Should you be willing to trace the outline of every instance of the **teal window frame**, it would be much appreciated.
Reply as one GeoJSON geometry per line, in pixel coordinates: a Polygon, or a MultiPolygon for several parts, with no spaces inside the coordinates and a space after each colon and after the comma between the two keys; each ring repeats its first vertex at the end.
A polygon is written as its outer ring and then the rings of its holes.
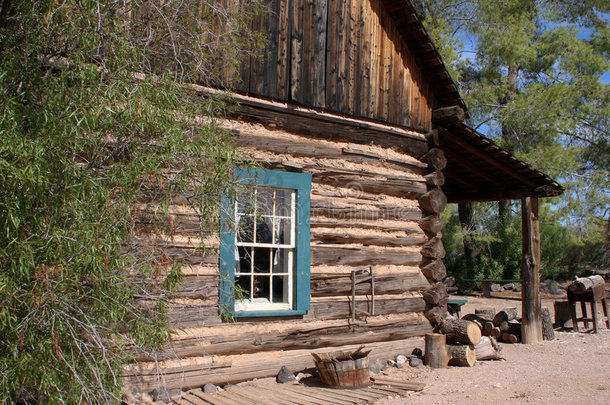
{"type": "Polygon", "coordinates": [[[235,257],[234,200],[227,197],[223,198],[223,211],[221,217],[219,278],[219,301],[220,313],[224,318],[290,316],[305,315],[310,308],[310,206],[311,182],[312,176],[308,174],[262,169],[253,169],[235,168],[234,173],[234,178],[236,182],[247,185],[288,189],[294,190],[296,197],[296,239],[294,260],[293,291],[293,297],[292,310],[235,311],[234,287],[235,283],[235,257]]]}

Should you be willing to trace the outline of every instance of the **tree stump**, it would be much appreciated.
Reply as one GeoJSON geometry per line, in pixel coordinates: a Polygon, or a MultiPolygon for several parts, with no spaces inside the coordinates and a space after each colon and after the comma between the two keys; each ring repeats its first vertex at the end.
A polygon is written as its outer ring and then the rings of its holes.
{"type": "Polygon", "coordinates": [[[481,340],[474,348],[476,355],[476,360],[497,360],[503,358],[500,353],[501,347],[497,342],[496,338],[484,336],[481,340]]]}
{"type": "Polygon", "coordinates": [[[425,364],[432,368],[444,368],[448,366],[449,356],[447,352],[446,341],[446,336],[442,334],[432,333],[427,333],[425,336],[425,357],[424,355],[425,364]]]}
{"type": "Polygon", "coordinates": [[[554,340],[555,338],[554,330],[549,309],[544,307],[542,310],[542,326],[543,340],[554,340]]]}
{"type": "Polygon", "coordinates": [[[443,320],[440,326],[440,331],[446,335],[447,335],[447,342],[475,345],[480,342],[482,334],[480,328],[473,322],[465,320],[448,319],[443,320]]]}
{"type": "Polygon", "coordinates": [[[448,364],[451,366],[463,366],[472,367],[476,360],[476,353],[473,345],[448,345],[447,349],[450,359],[448,364]]]}

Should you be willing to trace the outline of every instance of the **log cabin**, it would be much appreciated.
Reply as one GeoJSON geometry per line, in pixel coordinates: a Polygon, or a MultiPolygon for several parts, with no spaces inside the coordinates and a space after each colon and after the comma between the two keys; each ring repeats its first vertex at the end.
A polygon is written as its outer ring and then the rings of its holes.
{"type": "MultiPolygon", "coordinates": [[[[222,124],[234,134],[239,149],[262,165],[260,170],[235,169],[236,180],[246,185],[244,194],[226,203],[227,225],[210,242],[218,251],[201,256],[191,254],[197,243],[189,233],[196,216],[178,202],[170,208],[175,231],[170,241],[159,242],[170,257],[186,259],[185,278],[170,307],[169,319],[176,332],[166,350],[139,356],[137,362],[125,370],[123,377],[130,391],[145,393],[164,386],[174,394],[210,383],[221,385],[275,375],[284,364],[296,372],[314,367],[311,351],[324,352],[366,345],[373,349],[371,358],[387,358],[422,346],[423,337],[446,313],[447,295],[441,282],[446,275],[440,215],[448,202],[484,201],[522,199],[530,205],[523,219],[535,232],[537,198],[559,195],[562,187],[463,123],[469,112],[410,0],[269,0],[270,12],[255,23],[267,29],[267,48],[262,59],[247,59],[241,71],[242,80],[234,95],[240,106],[222,124]]],[[[531,247],[527,265],[539,266],[539,247],[531,247]]],[[[535,308],[535,274],[530,270],[533,299],[535,308]]],[[[211,90],[200,87],[201,95],[211,90]]]]}

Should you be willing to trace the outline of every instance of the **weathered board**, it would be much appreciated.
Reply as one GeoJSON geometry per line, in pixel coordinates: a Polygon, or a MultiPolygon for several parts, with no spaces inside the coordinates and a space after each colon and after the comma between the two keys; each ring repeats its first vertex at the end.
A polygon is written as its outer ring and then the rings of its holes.
{"type": "Polygon", "coordinates": [[[404,42],[394,21],[381,0],[272,0],[267,3],[270,11],[253,22],[253,28],[264,31],[267,45],[261,58],[252,57],[242,71],[242,82],[237,88],[252,95],[268,97],[278,100],[293,101],[304,105],[398,124],[422,130],[430,129],[431,110],[436,104],[432,91],[425,81],[421,71],[404,42]]]}

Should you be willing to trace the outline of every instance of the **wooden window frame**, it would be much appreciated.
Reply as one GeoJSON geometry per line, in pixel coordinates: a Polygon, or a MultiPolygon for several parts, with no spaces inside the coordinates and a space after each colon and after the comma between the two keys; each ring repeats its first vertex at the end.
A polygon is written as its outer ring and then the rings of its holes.
{"type": "Polygon", "coordinates": [[[288,316],[305,315],[310,307],[310,212],[311,174],[296,173],[262,169],[253,169],[235,168],[234,173],[234,180],[240,184],[263,187],[294,190],[295,194],[296,217],[294,258],[292,282],[292,309],[236,311],[234,294],[235,280],[235,201],[229,198],[224,198],[222,206],[223,210],[221,218],[220,247],[219,307],[221,316],[226,319],[253,317],[288,316]]]}

